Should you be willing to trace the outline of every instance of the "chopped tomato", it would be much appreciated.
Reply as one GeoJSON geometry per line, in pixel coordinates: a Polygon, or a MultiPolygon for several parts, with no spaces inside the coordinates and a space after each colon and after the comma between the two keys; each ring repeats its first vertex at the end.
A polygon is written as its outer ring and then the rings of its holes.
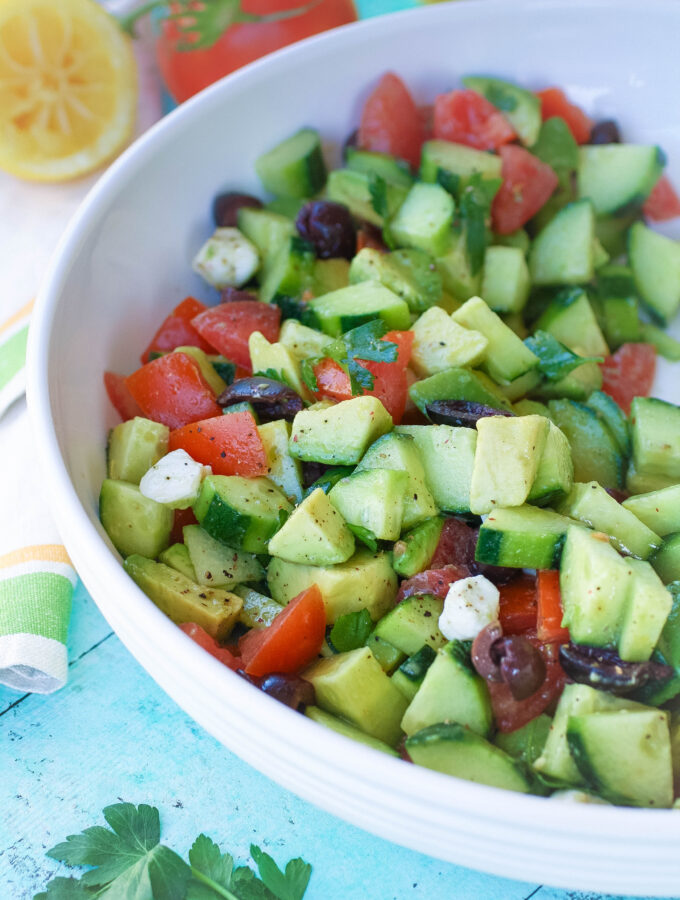
{"type": "Polygon", "coordinates": [[[245,411],[218,416],[191,423],[170,433],[169,450],[183,449],[196,461],[211,467],[214,474],[223,475],[238,475],[247,477],[267,475],[268,471],[267,456],[252,413],[245,411]]]}
{"type": "Polygon", "coordinates": [[[501,234],[508,234],[520,228],[543,207],[558,185],[558,177],[552,168],[522,147],[515,145],[500,147],[499,153],[502,160],[502,184],[493,201],[492,208],[492,221],[494,230],[501,234]]]}
{"type": "Polygon", "coordinates": [[[500,596],[500,603],[499,620],[504,634],[520,634],[537,627],[537,608],[536,581],[532,576],[524,575],[499,588],[500,596]]]}
{"type": "Polygon", "coordinates": [[[512,732],[520,728],[545,711],[560,695],[564,687],[566,676],[559,662],[559,645],[541,643],[537,638],[526,635],[541,653],[546,664],[546,676],[540,689],[525,700],[519,701],[514,699],[508,686],[504,683],[487,682],[495,721],[499,730],[504,733],[512,732]]]}
{"type": "Polygon", "coordinates": [[[629,415],[632,399],[637,396],[649,396],[653,384],[656,365],[656,350],[652,345],[641,343],[625,343],[611,356],[607,357],[601,365],[603,376],[602,390],[615,400],[625,413],[629,415]]]}
{"type": "Polygon", "coordinates": [[[126,377],[112,372],[106,371],[103,378],[106,391],[110,401],[121,417],[124,422],[135,417],[144,415],[143,411],[130,392],[126,384],[126,377]]]}
{"type": "Polygon", "coordinates": [[[325,636],[326,618],[325,606],[318,586],[314,584],[293,599],[268,627],[260,630],[253,629],[239,640],[242,666],[247,675],[262,676],[272,673],[294,673],[312,661],[319,654],[325,636]]]}
{"type": "Polygon", "coordinates": [[[279,307],[257,301],[235,301],[221,304],[201,312],[190,321],[192,325],[200,335],[220,353],[251,373],[251,366],[248,342],[250,335],[256,331],[261,332],[268,341],[275,342],[278,338],[281,311],[279,307]]]}
{"type": "Polygon", "coordinates": [[[227,649],[221,646],[200,626],[194,623],[184,623],[179,625],[180,629],[195,642],[214,657],[234,671],[237,671],[241,666],[241,662],[239,658],[235,656],[227,649]]]}
{"type": "Polygon", "coordinates": [[[511,125],[498,109],[479,93],[469,89],[462,89],[439,95],[435,98],[433,129],[435,138],[462,144],[481,150],[495,150],[514,139],[517,135],[511,125]]]}
{"type": "Polygon", "coordinates": [[[642,211],[646,219],[655,222],[666,221],[680,216],[680,199],[667,176],[661,176],[644,203],[642,211]]]}
{"type": "Polygon", "coordinates": [[[195,361],[185,353],[174,352],[151,361],[126,378],[126,385],[146,417],[174,429],[201,419],[221,415],[221,409],[215,401],[214,393],[204,380],[195,361]]]}
{"type": "Polygon", "coordinates": [[[423,128],[423,141],[431,140],[434,136],[434,104],[426,104],[428,105],[423,105],[418,108],[423,128]]]}
{"type": "Polygon", "coordinates": [[[557,643],[563,643],[568,642],[570,638],[568,629],[562,627],[563,609],[562,610],[559,577],[559,570],[544,570],[537,573],[537,585],[538,612],[537,621],[537,637],[542,641],[557,643]]]}
{"type": "Polygon", "coordinates": [[[396,74],[387,71],[364,103],[358,135],[358,145],[363,149],[390,154],[406,161],[415,168],[419,167],[421,147],[425,137],[425,131],[421,114],[405,84],[396,74]]]}
{"type": "Polygon", "coordinates": [[[449,565],[456,565],[460,570],[469,569],[474,560],[475,551],[477,540],[477,531],[456,518],[447,518],[444,522],[437,547],[430,566],[434,569],[449,565]]]}
{"type": "Polygon", "coordinates": [[[469,576],[470,572],[467,567],[451,564],[435,569],[429,569],[419,573],[402,582],[396,597],[397,603],[412,595],[429,594],[445,599],[451,583],[469,576]]]}
{"type": "Polygon", "coordinates": [[[556,87],[551,87],[536,93],[541,102],[541,110],[543,122],[552,117],[560,117],[565,121],[577,143],[582,144],[589,142],[593,121],[586,115],[580,107],[570,102],[562,90],[556,87]]]}
{"type": "Polygon", "coordinates": [[[208,342],[203,339],[191,324],[191,319],[207,308],[193,297],[186,297],[163,322],[141,357],[142,364],[148,363],[150,352],[171,351],[180,346],[192,346],[197,347],[207,353],[215,353],[214,349],[208,342]]]}
{"type": "Polygon", "coordinates": [[[199,524],[191,507],[184,509],[175,509],[173,525],[170,537],[170,544],[183,542],[183,529],[185,525],[199,524]]]}

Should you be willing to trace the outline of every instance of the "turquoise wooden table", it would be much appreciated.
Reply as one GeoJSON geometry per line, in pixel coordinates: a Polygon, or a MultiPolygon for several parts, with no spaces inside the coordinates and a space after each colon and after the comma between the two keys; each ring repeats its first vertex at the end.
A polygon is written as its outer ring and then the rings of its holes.
{"type": "Polygon", "coordinates": [[[560,891],[534,884],[500,879],[441,862],[388,843],[343,822],[288,793],[231,754],[188,717],[156,685],[115,636],[82,586],[77,586],[69,641],[70,671],[68,686],[52,696],[24,695],[0,687],[0,900],[28,900],[55,875],[69,872],[44,856],[47,848],[88,826],[103,823],[101,808],[120,800],[155,805],[160,809],[164,841],[184,855],[199,832],[204,831],[241,862],[246,862],[251,842],[261,845],[280,863],[299,854],[314,866],[306,900],[530,900],[597,900],[596,895],[560,891]]]}

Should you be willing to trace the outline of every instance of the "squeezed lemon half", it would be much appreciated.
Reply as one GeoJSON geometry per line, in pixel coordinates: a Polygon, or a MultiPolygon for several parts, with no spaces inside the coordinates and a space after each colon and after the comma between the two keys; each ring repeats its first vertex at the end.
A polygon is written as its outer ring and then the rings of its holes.
{"type": "Polygon", "coordinates": [[[16,176],[36,181],[63,181],[86,174],[115,156],[131,137],[136,114],[137,84],[136,66],[129,39],[122,33],[114,19],[92,0],[0,0],[0,167],[16,176]]]}

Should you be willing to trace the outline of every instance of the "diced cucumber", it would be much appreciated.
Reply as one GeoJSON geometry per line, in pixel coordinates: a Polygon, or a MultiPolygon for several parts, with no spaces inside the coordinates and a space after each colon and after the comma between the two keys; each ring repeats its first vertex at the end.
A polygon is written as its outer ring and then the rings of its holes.
{"type": "Polygon", "coordinates": [[[414,763],[452,776],[479,783],[525,793],[530,792],[530,784],[520,764],[500,749],[458,723],[440,723],[431,726],[413,735],[406,740],[405,747],[414,763]]]}
{"type": "Polygon", "coordinates": [[[126,557],[133,554],[153,558],[169,546],[174,517],[174,511],[166,506],[142,495],[138,486],[124,481],[105,479],[102,483],[99,500],[99,511],[101,523],[114,546],[122,556],[126,557]]]}
{"type": "Polygon", "coordinates": [[[409,478],[406,472],[387,469],[374,469],[365,471],[358,471],[347,477],[340,479],[331,489],[328,495],[329,500],[349,524],[369,529],[377,539],[396,541],[401,532],[404,508],[405,494],[409,484],[409,478]]]}
{"type": "Polygon", "coordinates": [[[393,566],[398,575],[407,578],[417,573],[427,569],[436,551],[444,522],[443,518],[433,517],[425,520],[404,535],[399,541],[395,542],[393,549],[393,566]]]}
{"type": "Polygon", "coordinates": [[[499,178],[501,174],[501,160],[499,156],[460,144],[442,140],[430,140],[423,144],[421,154],[420,178],[423,182],[436,183],[438,179],[438,174],[440,170],[449,175],[455,175],[463,179],[477,173],[487,178],[499,178]]]}
{"type": "Polygon", "coordinates": [[[211,475],[204,479],[199,497],[193,507],[198,522],[213,538],[228,546],[254,553],[266,552],[268,542],[281,525],[281,513],[291,513],[291,505],[283,494],[269,479],[261,477],[249,478],[238,476],[211,475]]]}
{"type": "Polygon", "coordinates": [[[510,382],[506,384],[498,385],[506,399],[512,403],[518,399],[537,389],[541,382],[541,375],[538,368],[534,368],[510,382]]]}
{"type": "Polygon", "coordinates": [[[655,348],[658,354],[668,360],[675,362],[680,361],[680,342],[652,323],[641,323],[640,328],[640,339],[644,342],[652,344],[655,348]]]}
{"type": "Polygon", "coordinates": [[[536,328],[549,332],[571,350],[585,356],[599,357],[609,355],[609,350],[585,291],[577,290],[561,292],[543,312],[536,324],[536,328]]]}
{"type": "Polygon", "coordinates": [[[444,255],[451,245],[451,229],[455,206],[454,201],[450,194],[438,184],[428,184],[420,182],[413,185],[404,201],[391,222],[390,229],[395,241],[402,247],[414,247],[425,251],[436,257],[444,255]]]}
{"type": "Polygon", "coordinates": [[[242,599],[243,604],[239,617],[239,621],[248,628],[261,629],[268,627],[282,610],[282,606],[272,599],[245,585],[239,585],[234,588],[233,592],[242,599]]]}
{"type": "Polygon", "coordinates": [[[258,426],[258,431],[264,447],[267,458],[268,471],[267,476],[284,494],[290,502],[298,503],[302,500],[303,492],[303,487],[301,463],[289,453],[289,442],[291,434],[291,424],[285,420],[280,419],[258,426]]]}
{"type": "Polygon", "coordinates": [[[493,408],[510,410],[511,406],[498,387],[485,373],[461,368],[453,368],[415,382],[409,389],[409,396],[418,409],[426,415],[426,405],[436,400],[466,400],[482,404],[493,408]]]}
{"type": "Polygon", "coordinates": [[[552,724],[552,720],[547,714],[541,714],[517,730],[508,733],[499,731],[494,738],[494,743],[505,752],[528,765],[532,765],[540,756],[545,746],[552,724]]]}
{"type": "Polygon", "coordinates": [[[605,144],[593,146],[584,146],[579,149],[578,187],[579,197],[590,199],[598,215],[613,213],[623,213],[640,208],[661,174],[663,163],[661,151],[657,147],[631,144],[605,144]]]}
{"type": "Polygon", "coordinates": [[[346,721],[325,711],[317,706],[306,706],[305,715],[317,723],[342,735],[391,756],[398,757],[397,751],[383,741],[373,737],[346,721]]]}
{"type": "Polygon", "coordinates": [[[526,230],[521,228],[513,232],[503,235],[495,233],[492,236],[492,245],[511,247],[520,249],[526,258],[530,248],[531,240],[526,230]]]}
{"type": "Polygon", "coordinates": [[[529,254],[529,266],[532,282],[536,285],[581,284],[591,280],[594,273],[593,243],[594,239],[594,217],[592,205],[586,199],[564,206],[539,233],[532,244],[529,254]]]}
{"type": "Polygon", "coordinates": [[[366,174],[380,177],[389,182],[409,189],[413,183],[413,177],[407,164],[388,154],[358,149],[354,147],[346,147],[346,164],[349,169],[366,174]]]}
{"type": "Polygon", "coordinates": [[[378,282],[367,281],[340,289],[311,300],[309,304],[310,308],[318,320],[320,328],[327,334],[337,337],[345,332],[374,319],[383,319],[388,329],[404,330],[409,328],[411,323],[409,308],[405,301],[378,282]]]}
{"type": "Polygon", "coordinates": [[[628,254],[636,286],[640,297],[651,314],[664,326],[674,317],[680,306],[680,242],[653,231],[641,222],[635,222],[629,231],[628,254]]]}
{"type": "Polygon", "coordinates": [[[412,312],[422,312],[440,301],[442,294],[442,279],[430,254],[414,248],[402,249],[387,253],[367,247],[359,251],[352,261],[349,272],[349,283],[355,284],[365,281],[378,281],[405,301],[412,312]]]}
{"type": "Polygon", "coordinates": [[[552,116],[542,122],[537,141],[531,148],[531,152],[548,165],[558,174],[561,182],[566,181],[577,168],[579,163],[578,145],[569,127],[564,119],[558,116],[552,116]]]}
{"type": "Polygon", "coordinates": [[[533,396],[547,400],[554,399],[566,399],[580,401],[586,401],[594,391],[598,391],[602,386],[603,381],[602,370],[596,362],[587,362],[579,366],[564,377],[555,382],[543,381],[531,392],[533,396]]]}
{"type": "Polygon", "coordinates": [[[680,407],[655,398],[635,397],[631,405],[631,413],[633,460],[636,470],[641,473],[667,477],[676,481],[680,480],[680,407]]]}
{"type": "Polygon", "coordinates": [[[425,480],[437,506],[442,511],[452,513],[466,513],[470,511],[470,491],[477,439],[477,432],[472,429],[441,425],[417,426],[398,426],[396,432],[410,435],[416,443],[425,473],[425,480]]]}
{"type": "Polygon", "coordinates": [[[126,557],[123,565],[126,572],[157,606],[173,621],[179,624],[191,622],[197,624],[219,642],[228,638],[238,619],[242,604],[241,598],[224,590],[198,585],[173,568],[136,554],[126,557]]]}
{"type": "Polygon", "coordinates": [[[492,565],[519,568],[554,569],[559,565],[565,535],[570,525],[570,520],[550,510],[529,506],[514,508],[498,509],[488,515],[480,529],[475,555],[477,561],[492,565]]]}
{"type": "Polygon", "coordinates": [[[183,538],[196,576],[194,580],[202,585],[227,588],[231,590],[233,586],[246,582],[258,582],[264,577],[264,569],[254,554],[227,547],[212,537],[200,525],[188,525],[183,527],[183,538]]]}
{"type": "Polygon", "coordinates": [[[596,412],[583,404],[566,399],[550,401],[548,405],[553,421],[565,435],[571,445],[575,480],[581,482],[596,481],[606,488],[621,488],[623,484],[624,460],[617,443],[607,425],[598,417],[596,412]]]}
{"type": "Polygon", "coordinates": [[[488,343],[487,338],[478,331],[458,325],[441,307],[434,306],[422,314],[413,325],[411,329],[415,335],[412,347],[412,366],[421,377],[430,375],[458,366],[474,365],[484,358],[488,343]]]}
{"type": "Polygon", "coordinates": [[[422,684],[426,673],[436,657],[436,652],[430,645],[426,644],[417,652],[406,659],[392,675],[392,681],[410,702],[422,684]]]}
{"type": "Polygon", "coordinates": [[[517,247],[503,246],[492,246],[487,248],[485,255],[481,289],[481,294],[487,304],[496,312],[516,312],[523,308],[528,298],[531,284],[529,271],[523,250],[517,247]]]}
{"type": "Polygon", "coordinates": [[[347,400],[327,408],[310,408],[297,413],[293,422],[289,448],[292,455],[300,460],[321,462],[333,465],[353,465],[359,462],[369,445],[392,428],[392,419],[378,399],[372,396],[365,395],[347,400]]]}
{"type": "Polygon", "coordinates": [[[629,456],[631,452],[631,439],[629,423],[627,417],[617,403],[607,394],[599,390],[591,392],[584,404],[592,409],[611,432],[622,454],[629,456]]]}
{"type": "Polygon", "coordinates": [[[513,404],[513,410],[516,415],[542,415],[547,418],[549,418],[549,411],[546,405],[540,402],[530,399],[521,399],[513,404]]]}
{"type": "Polygon", "coordinates": [[[298,234],[294,223],[290,218],[268,210],[242,206],[238,212],[238,227],[257,248],[262,260],[262,266],[261,275],[267,272],[271,266],[273,260],[284,245],[288,244],[290,238],[298,234]]]}
{"type": "Polygon", "coordinates": [[[600,305],[603,331],[608,344],[613,351],[619,348],[623,343],[636,342],[644,338],[644,327],[640,324],[638,302],[636,296],[626,297],[606,297],[600,300],[600,305]]]}
{"type": "Polygon", "coordinates": [[[371,651],[385,673],[391,674],[404,660],[406,656],[403,652],[378,636],[372,633],[366,641],[366,645],[371,651]]]}
{"type": "Polygon", "coordinates": [[[184,543],[176,543],[159,553],[158,561],[176,570],[194,582],[196,582],[196,573],[191,560],[188,549],[184,543]]]}
{"type": "Polygon", "coordinates": [[[265,210],[273,212],[285,216],[293,220],[295,220],[301,208],[306,201],[306,198],[282,197],[275,197],[265,204],[265,210]]]}
{"type": "Polygon", "coordinates": [[[261,280],[260,300],[264,302],[270,302],[278,295],[293,297],[299,297],[310,283],[313,275],[316,253],[314,245],[298,236],[293,236],[280,248],[276,255],[272,257],[269,265],[261,280]]]}
{"type": "Polygon", "coordinates": [[[642,523],[662,537],[680,531],[680,484],[659,490],[630,497],[623,501],[623,506],[637,517],[642,523]]]}
{"type": "Polygon", "coordinates": [[[470,264],[467,248],[467,237],[465,228],[457,226],[453,231],[451,244],[447,252],[436,259],[436,265],[441,275],[444,289],[458,302],[462,302],[479,294],[482,275],[481,271],[473,273],[470,264]]]}
{"type": "Polygon", "coordinates": [[[306,497],[299,505],[295,507],[289,517],[269,541],[267,551],[271,556],[280,558],[289,562],[310,565],[326,566],[344,562],[353,555],[355,548],[354,537],[340,514],[333,505],[324,491],[319,488],[306,497]]]}
{"type": "Polygon", "coordinates": [[[639,472],[636,468],[633,459],[629,463],[626,475],[626,491],[632,495],[647,493],[671,487],[677,482],[677,479],[662,475],[639,472]]]}
{"type": "Polygon", "coordinates": [[[534,145],[538,138],[541,127],[541,102],[536,94],[513,83],[497,78],[482,76],[467,76],[462,79],[464,86],[481,94],[491,103],[499,109],[512,125],[523,144],[530,146],[534,145]]]}
{"type": "Polygon", "coordinates": [[[663,582],[667,584],[680,579],[680,531],[666,536],[661,547],[650,561],[663,582]]]}
{"type": "Polygon", "coordinates": [[[326,170],[319,133],[312,129],[306,128],[299,131],[256,159],[255,169],[265,189],[275,195],[296,198],[303,198],[313,196],[323,187],[326,180],[326,170]]]}
{"type": "MultiPolygon", "coordinates": [[[[367,173],[346,169],[337,169],[330,172],[326,187],[326,192],[328,199],[342,204],[348,207],[353,215],[379,227],[383,226],[385,222],[382,214],[375,210],[372,188],[376,179],[367,173]]],[[[408,193],[408,187],[385,180],[385,196],[387,212],[387,217],[391,218],[398,210],[408,193]]]]}
{"type": "Polygon", "coordinates": [[[672,607],[672,597],[657,574],[649,563],[635,559],[629,559],[632,570],[632,577],[627,606],[622,621],[617,651],[623,660],[645,661],[650,658],[663,630],[672,607]]]}
{"type": "Polygon", "coordinates": [[[574,469],[570,446],[566,437],[554,423],[549,422],[549,429],[545,444],[531,489],[526,502],[542,506],[559,501],[572,487],[574,469]]]}
{"type": "Polygon", "coordinates": [[[408,655],[415,654],[424,644],[436,650],[446,644],[446,639],[439,629],[438,622],[442,612],[444,603],[440,598],[428,595],[414,595],[403,600],[382,618],[378,622],[373,633],[408,655]]]}
{"type": "Polygon", "coordinates": [[[114,427],[109,434],[107,449],[107,473],[109,479],[124,481],[138,485],[142,477],[168,451],[169,429],[165,425],[140,417],[135,417],[114,427]]]}

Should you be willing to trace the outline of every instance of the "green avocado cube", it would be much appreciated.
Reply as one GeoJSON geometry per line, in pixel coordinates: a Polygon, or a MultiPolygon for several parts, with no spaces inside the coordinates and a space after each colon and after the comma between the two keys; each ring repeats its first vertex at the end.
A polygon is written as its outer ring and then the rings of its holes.
{"type": "Polygon", "coordinates": [[[327,408],[303,410],[296,414],[292,427],[289,449],[292,456],[303,461],[314,461],[335,465],[354,465],[359,462],[369,445],[392,428],[392,419],[379,399],[365,395],[341,402],[327,408]]]}

